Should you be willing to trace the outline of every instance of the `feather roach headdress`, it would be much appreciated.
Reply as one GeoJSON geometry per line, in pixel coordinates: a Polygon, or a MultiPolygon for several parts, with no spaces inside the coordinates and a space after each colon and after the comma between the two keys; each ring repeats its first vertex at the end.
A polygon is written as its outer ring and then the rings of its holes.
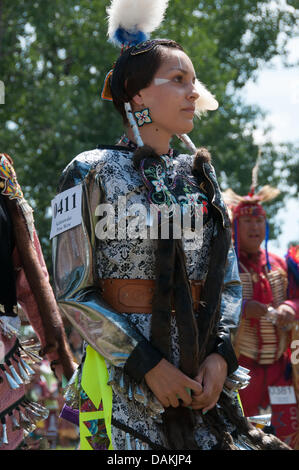
{"type": "MultiPolygon", "coordinates": [[[[169,0],[112,0],[110,5],[107,9],[108,19],[108,32],[109,42],[124,49],[126,47],[136,46],[146,42],[149,38],[151,33],[160,26],[163,20],[164,16],[169,0]]],[[[110,87],[110,83],[113,71],[113,69],[107,73],[105,80],[101,96],[105,100],[112,101],[112,97],[110,87]]],[[[141,49],[140,52],[145,52],[154,46],[154,42],[149,42],[146,47],[141,49]]]]}
{"type": "Polygon", "coordinates": [[[232,219],[236,219],[242,215],[266,215],[264,208],[262,207],[262,203],[269,201],[278,196],[280,192],[279,190],[268,185],[263,186],[257,193],[255,192],[258,184],[258,174],[261,161],[261,151],[259,150],[256,163],[252,170],[252,180],[249,193],[245,196],[241,196],[237,194],[230,188],[223,192],[223,197],[231,212],[232,219]]]}
{"type": "MultiPolygon", "coordinates": [[[[162,24],[169,0],[112,0],[110,5],[107,9],[108,19],[108,33],[109,41],[123,49],[135,46],[132,51],[132,55],[144,53],[155,47],[155,39],[150,40],[150,34],[162,24]]],[[[196,86],[199,97],[195,103],[195,114],[199,117],[204,113],[210,110],[214,110],[218,108],[218,102],[214,97],[200,81],[196,79],[196,86]]],[[[125,108],[128,119],[133,129],[137,144],[140,146],[142,141],[138,129],[131,111],[130,104],[126,103],[125,108]]],[[[113,69],[106,76],[101,96],[105,100],[112,101],[110,85],[113,69]]],[[[193,152],[195,147],[190,140],[184,136],[179,136],[193,152]]]]}
{"type": "Polygon", "coordinates": [[[164,16],[169,0],[112,0],[110,7],[107,9],[108,17],[108,32],[109,40],[115,44],[121,46],[131,46],[136,45],[147,40],[152,32],[159,27],[163,20],[164,16]]]}
{"type": "MultiPolygon", "coordinates": [[[[230,188],[223,192],[223,198],[228,207],[232,221],[234,230],[234,244],[237,257],[239,257],[238,223],[241,216],[262,216],[266,219],[266,211],[261,204],[272,200],[279,195],[280,191],[279,190],[268,185],[263,186],[257,193],[255,193],[258,182],[258,173],[261,160],[261,151],[259,150],[257,161],[252,171],[252,180],[249,193],[245,196],[241,196],[237,194],[230,188]]],[[[269,236],[269,226],[267,220],[266,221],[266,227],[265,248],[268,267],[270,270],[270,266],[267,247],[269,236]]]]}

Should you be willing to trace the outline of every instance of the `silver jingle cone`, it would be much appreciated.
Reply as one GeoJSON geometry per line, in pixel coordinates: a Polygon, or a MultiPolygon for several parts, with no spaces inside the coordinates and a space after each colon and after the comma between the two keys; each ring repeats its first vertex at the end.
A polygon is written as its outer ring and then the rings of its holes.
{"type": "Polygon", "coordinates": [[[11,377],[9,373],[6,370],[4,371],[9,384],[10,388],[14,390],[18,389],[20,385],[11,377]]]}
{"type": "Polygon", "coordinates": [[[27,374],[25,370],[22,366],[20,362],[17,362],[19,371],[23,380],[23,381],[25,384],[29,384],[31,380],[30,379],[29,375],[27,374]]]}
{"type": "Polygon", "coordinates": [[[21,357],[20,360],[23,366],[27,372],[31,375],[35,375],[35,372],[21,357]]]}
{"type": "Polygon", "coordinates": [[[1,445],[4,444],[4,445],[8,445],[8,441],[7,432],[6,423],[4,423],[6,422],[2,423],[2,432],[1,445]]]}
{"type": "Polygon", "coordinates": [[[23,385],[24,383],[23,381],[17,373],[13,365],[10,365],[9,368],[13,376],[15,381],[20,385],[23,385]]]}

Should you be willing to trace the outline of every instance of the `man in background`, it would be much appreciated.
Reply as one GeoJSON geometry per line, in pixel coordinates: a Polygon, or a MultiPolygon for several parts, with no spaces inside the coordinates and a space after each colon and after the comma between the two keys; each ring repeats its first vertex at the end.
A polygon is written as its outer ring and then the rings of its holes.
{"type": "Polygon", "coordinates": [[[240,365],[250,370],[251,380],[249,386],[239,392],[245,415],[249,417],[271,412],[272,416],[271,423],[273,432],[282,440],[292,447],[299,449],[298,405],[299,389],[297,365],[291,362],[291,345],[299,324],[299,299],[290,298],[287,292],[288,282],[286,262],[276,255],[268,252],[267,245],[269,231],[263,202],[273,199],[278,193],[276,189],[265,186],[255,195],[253,187],[247,196],[238,196],[230,189],[225,192],[225,199],[231,210],[235,248],[237,253],[240,275],[243,287],[243,299],[241,320],[234,344],[238,359],[240,365]],[[265,240],[265,249],[261,249],[261,244],[265,240]]]}

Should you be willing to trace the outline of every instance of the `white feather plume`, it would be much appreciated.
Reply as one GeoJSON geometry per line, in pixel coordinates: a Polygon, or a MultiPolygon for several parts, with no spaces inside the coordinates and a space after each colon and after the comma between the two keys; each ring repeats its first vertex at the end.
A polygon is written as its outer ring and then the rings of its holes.
{"type": "Polygon", "coordinates": [[[131,32],[140,31],[149,34],[160,26],[163,20],[164,16],[169,0],[112,0],[111,5],[107,8],[108,18],[108,35],[111,40],[114,41],[114,34],[119,27],[131,32]]]}
{"type": "Polygon", "coordinates": [[[259,168],[261,161],[261,151],[259,148],[258,153],[258,155],[256,163],[252,171],[252,182],[250,190],[254,193],[258,183],[258,176],[259,168]]]}
{"type": "Polygon", "coordinates": [[[219,105],[217,101],[214,97],[202,83],[197,79],[195,85],[197,91],[199,95],[199,97],[195,102],[195,114],[199,117],[205,112],[211,110],[215,110],[217,109],[219,105]]]}

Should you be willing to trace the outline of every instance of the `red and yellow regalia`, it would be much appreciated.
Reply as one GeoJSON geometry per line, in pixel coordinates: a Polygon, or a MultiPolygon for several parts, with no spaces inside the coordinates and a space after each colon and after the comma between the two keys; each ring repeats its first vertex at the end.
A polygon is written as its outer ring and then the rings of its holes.
{"type": "Polygon", "coordinates": [[[267,186],[256,195],[253,191],[244,197],[238,196],[229,189],[226,193],[226,201],[231,208],[234,231],[235,246],[238,256],[240,276],[243,288],[243,308],[241,320],[234,342],[235,349],[240,365],[250,370],[251,380],[249,386],[239,392],[245,415],[249,417],[267,413],[271,410],[271,431],[295,449],[299,449],[299,423],[298,416],[299,388],[299,361],[293,360],[297,357],[292,347],[297,344],[293,341],[299,338],[299,300],[298,291],[288,289],[288,279],[287,268],[285,260],[267,251],[268,230],[266,227],[266,250],[259,249],[256,253],[249,253],[243,250],[239,240],[238,227],[240,217],[255,217],[262,216],[266,218],[266,213],[260,202],[271,199],[277,195],[277,191],[267,186]],[[275,309],[284,304],[289,305],[296,314],[293,322],[283,328],[279,328],[275,323],[275,309]],[[258,318],[245,318],[246,302],[254,300],[268,307],[268,313],[258,318]]]}

